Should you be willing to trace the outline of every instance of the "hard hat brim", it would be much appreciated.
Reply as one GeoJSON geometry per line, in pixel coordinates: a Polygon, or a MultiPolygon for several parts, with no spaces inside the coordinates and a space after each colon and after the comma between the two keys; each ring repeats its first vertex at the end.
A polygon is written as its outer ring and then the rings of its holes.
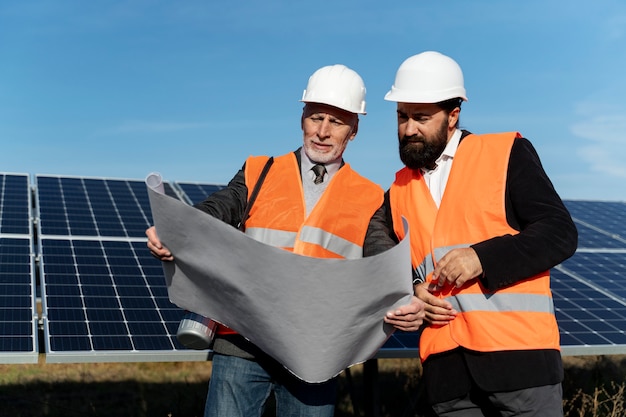
{"type": "Polygon", "coordinates": [[[439,91],[434,94],[421,93],[417,93],[409,91],[402,91],[392,87],[390,91],[386,93],[384,99],[387,101],[413,103],[439,103],[450,99],[459,98],[464,101],[468,101],[466,94],[465,89],[457,88],[443,92],[439,91]]]}

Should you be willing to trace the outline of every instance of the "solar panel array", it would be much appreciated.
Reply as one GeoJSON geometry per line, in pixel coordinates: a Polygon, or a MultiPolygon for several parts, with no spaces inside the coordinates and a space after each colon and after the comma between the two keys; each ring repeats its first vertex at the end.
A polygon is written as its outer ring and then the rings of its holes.
{"type": "MultiPolygon", "coordinates": [[[[183,311],[169,302],[161,263],[152,257],[146,247],[145,231],[152,223],[147,191],[143,180],[37,175],[31,184],[27,174],[0,174],[0,363],[36,363],[40,351],[45,352],[47,362],[97,362],[206,360],[209,352],[190,350],[179,344],[175,335],[183,311]],[[38,343],[40,333],[43,347],[38,343]]],[[[622,277],[626,275],[626,202],[565,201],[579,230],[580,240],[576,254],[552,270],[552,284],[564,355],[586,355],[626,353],[626,284],[622,277]]],[[[166,194],[192,204],[221,189],[222,185],[184,182],[165,183],[166,194]]],[[[396,332],[380,350],[377,357],[416,357],[419,334],[396,332]]]]}

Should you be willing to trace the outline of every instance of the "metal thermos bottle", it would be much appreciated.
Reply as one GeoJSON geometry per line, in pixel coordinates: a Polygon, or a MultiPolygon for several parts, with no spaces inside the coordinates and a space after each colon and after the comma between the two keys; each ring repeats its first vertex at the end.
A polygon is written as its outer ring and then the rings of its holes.
{"type": "Polygon", "coordinates": [[[192,349],[202,350],[211,348],[215,334],[217,323],[210,319],[198,314],[187,311],[181,320],[177,332],[177,339],[185,346],[192,349]]]}

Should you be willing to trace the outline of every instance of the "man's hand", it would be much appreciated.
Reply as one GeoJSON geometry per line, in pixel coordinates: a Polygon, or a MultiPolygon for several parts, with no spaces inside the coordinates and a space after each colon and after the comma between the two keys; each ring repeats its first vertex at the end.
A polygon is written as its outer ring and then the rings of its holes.
{"type": "Polygon", "coordinates": [[[148,238],[147,246],[154,257],[162,261],[173,261],[174,258],[169,250],[163,246],[160,240],[157,235],[156,230],[154,226],[148,228],[145,233],[148,238]]]}
{"type": "Polygon", "coordinates": [[[442,257],[437,264],[432,275],[432,283],[436,285],[440,289],[446,285],[450,285],[454,287],[459,288],[468,281],[476,278],[483,273],[482,265],[475,251],[471,248],[458,248],[452,250],[442,257]]]}
{"type": "Polygon", "coordinates": [[[446,325],[456,317],[457,312],[449,302],[435,296],[431,292],[431,290],[435,289],[435,285],[427,283],[422,283],[415,286],[415,294],[425,305],[425,321],[432,325],[446,325]]]}
{"type": "Polygon", "coordinates": [[[396,329],[409,332],[418,330],[422,324],[425,316],[424,307],[424,303],[414,296],[413,296],[410,304],[398,307],[395,311],[389,311],[384,319],[385,322],[393,325],[396,329]]]}

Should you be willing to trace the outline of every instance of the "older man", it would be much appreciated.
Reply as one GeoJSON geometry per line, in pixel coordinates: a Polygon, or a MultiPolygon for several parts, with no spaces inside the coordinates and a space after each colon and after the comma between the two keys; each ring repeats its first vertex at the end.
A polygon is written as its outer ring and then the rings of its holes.
{"type": "MultiPolygon", "coordinates": [[[[195,207],[234,226],[244,223],[243,231],[259,241],[304,255],[323,258],[352,258],[357,248],[360,256],[372,255],[386,250],[396,244],[388,236],[382,204],[383,189],[356,173],[341,157],[348,144],[357,136],[359,114],[365,114],[365,85],[357,73],[343,65],[321,67],[311,76],[301,101],[305,103],[300,122],[303,133],[303,145],[294,152],[275,157],[247,218],[243,218],[250,194],[268,161],[268,156],[250,157],[226,188],[211,195],[195,207]]],[[[299,380],[257,347],[230,329],[220,326],[215,340],[212,372],[204,416],[260,416],[271,393],[275,395],[277,416],[333,416],[336,396],[336,378],[320,384],[312,384],[299,380]]],[[[413,331],[418,329],[424,316],[423,303],[414,297],[412,303],[390,312],[382,319],[401,330],[413,331]]],[[[165,261],[173,260],[171,253],[161,245],[153,227],[147,230],[148,246],[154,255],[165,261]]]]}

